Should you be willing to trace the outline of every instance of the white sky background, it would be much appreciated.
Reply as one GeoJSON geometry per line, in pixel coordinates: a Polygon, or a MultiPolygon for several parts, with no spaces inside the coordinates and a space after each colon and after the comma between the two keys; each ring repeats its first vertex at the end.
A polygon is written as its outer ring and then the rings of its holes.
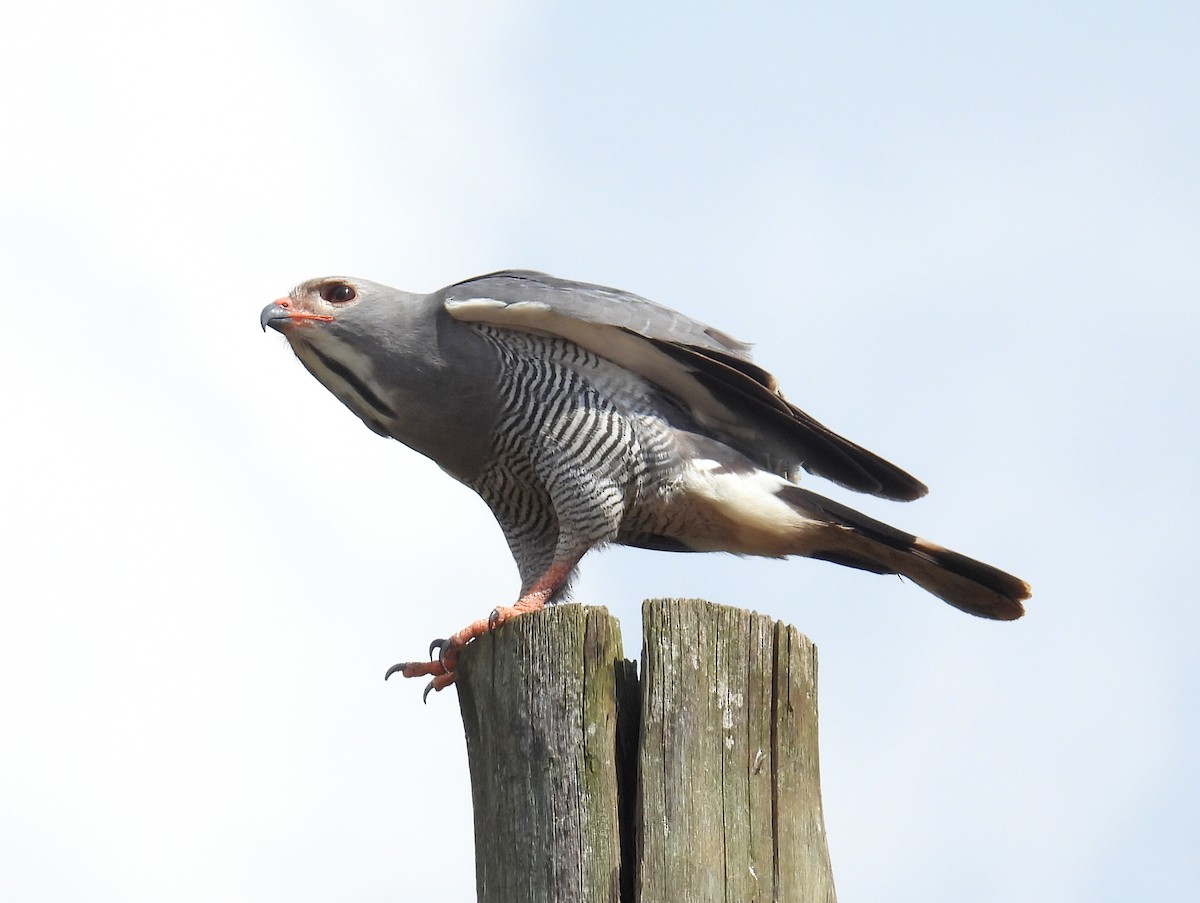
{"type": "Polygon", "coordinates": [[[486,508],[421,457],[369,433],[256,324],[259,308],[305,277],[344,272],[420,291],[503,266],[525,266],[630,289],[745,337],[801,407],[927,481],[932,495],[908,507],[829,491],[874,515],[1021,574],[1036,590],[1027,619],[1009,626],[970,619],[903,583],[808,561],[773,562],[615,550],[587,559],[575,594],[622,617],[629,654],[637,653],[642,597],[697,594],[795,622],[820,646],[823,792],[835,876],[841,900],[1106,901],[1200,897],[1197,539],[1197,331],[1200,327],[1200,15],[1195,4],[890,5],[860,13],[739,3],[736,14],[685,3],[657,13],[642,4],[262,4],[213,1],[187,10],[156,4],[24,4],[8,11],[0,70],[0,265],[8,308],[0,375],[7,386],[0,547],[0,897],[9,900],[471,900],[474,892],[468,777],[454,693],[420,704],[420,687],[382,682],[383,669],[516,594],[516,572],[486,508]]]}

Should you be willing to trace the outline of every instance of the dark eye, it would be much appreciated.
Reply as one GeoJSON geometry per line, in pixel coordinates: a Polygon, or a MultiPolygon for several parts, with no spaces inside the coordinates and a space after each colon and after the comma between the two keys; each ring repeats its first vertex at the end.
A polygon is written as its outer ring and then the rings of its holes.
{"type": "Polygon", "coordinates": [[[356,298],[356,293],[354,288],[347,284],[343,283],[332,283],[323,286],[320,291],[320,295],[323,300],[332,303],[344,303],[352,301],[356,298]]]}

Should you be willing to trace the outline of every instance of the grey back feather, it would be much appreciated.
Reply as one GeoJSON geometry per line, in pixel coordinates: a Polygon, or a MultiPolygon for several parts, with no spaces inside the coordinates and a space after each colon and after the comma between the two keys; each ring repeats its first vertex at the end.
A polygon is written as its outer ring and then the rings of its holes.
{"type": "Polygon", "coordinates": [[[560,316],[598,325],[619,327],[649,338],[696,346],[749,361],[751,344],[738,340],[719,330],[635,294],[599,285],[561,279],[544,273],[526,270],[504,270],[466,280],[443,290],[447,299],[455,302],[488,299],[511,305],[540,305],[560,316]]]}

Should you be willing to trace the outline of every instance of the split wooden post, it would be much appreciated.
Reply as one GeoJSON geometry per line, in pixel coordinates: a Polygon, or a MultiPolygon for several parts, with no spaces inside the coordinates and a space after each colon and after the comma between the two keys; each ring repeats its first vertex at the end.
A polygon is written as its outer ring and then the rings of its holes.
{"type": "Polygon", "coordinates": [[[834,901],[834,892],[821,811],[817,745],[816,650],[797,630],[760,615],[698,600],[650,600],[643,607],[644,639],[641,682],[632,663],[623,661],[618,624],[604,609],[566,605],[516,619],[469,646],[460,659],[458,682],[470,766],[475,818],[478,900],[482,903],[533,901],[604,901],[628,903],[834,901]]]}

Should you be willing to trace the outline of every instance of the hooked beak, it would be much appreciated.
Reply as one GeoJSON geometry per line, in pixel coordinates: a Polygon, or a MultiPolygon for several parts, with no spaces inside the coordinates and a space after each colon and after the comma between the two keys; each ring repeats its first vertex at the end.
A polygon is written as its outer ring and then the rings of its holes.
{"type": "Polygon", "coordinates": [[[296,311],[292,307],[292,301],[288,298],[281,298],[263,308],[260,314],[260,324],[264,332],[268,326],[281,332],[289,325],[305,325],[311,322],[332,322],[334,317],[326,315],[312,314],[296,311]]]}

